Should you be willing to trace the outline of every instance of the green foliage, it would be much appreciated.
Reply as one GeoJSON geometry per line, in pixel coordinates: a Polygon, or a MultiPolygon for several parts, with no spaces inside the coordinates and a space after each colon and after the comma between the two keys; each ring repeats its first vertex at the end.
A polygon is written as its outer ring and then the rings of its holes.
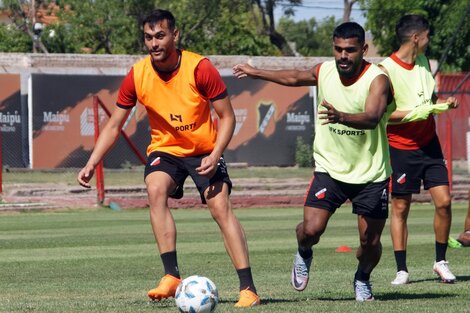
{"type": "Polygon", "coordinates": [[[378,46],[379,53],[386,56],[398,49],[399,44],[395,37],[395,26],[400,17],[406,14],[419,14],[425,16],[429,21],[431,25],[431,42],[426,55],[433,59],[440,60],[450,41],[455,37],[455,41],[452,45],[442,70],[470,70],[470,24],[468,7],[470,3],[466,0],[397,0],[393,1],[385,0],[361,0],[361,8],[367,10],[367,19],[366,28],[371,31],[374,39],[374,43],[378,46]],[[463,17],[463,24],[458,27],[463,17]]]}
{"type": "Polygon", "coordinates": [[[134,6],[139,4],[142,8],[144,2],[150,9],[152,1],[142,1],[130,0],[126,1],[104,0],[97,1],[87,0],[65,0],[60,2],[61,7],[60,20],[59,24],[48,27],[44,33],[47,34],[50,29],[54,30],[55,36],[44,36],[44,42],[52,52],[63,53],[80,53],[87,52],[103,54],[131,54],[142,53],[141,36],[139,18],[135,12],[134,6]]]}
{"type": "Polygon", "coordinates": [[[313,166],[313,152],[312,147],[309,143],[304,143],[303,139],[299,136],[296,140],[295,158],[296,164],[300,167],[309,168],[313,166]]]}
{"type": "Polygon", "coordinates": [[[181,47],[196,52],[206,55],[279,55],[279,51],[269,42],[269,37],[265,35],[261,35],[260,30],[256,23],[257,19],[253,14],[250,3],[243,0],[207,0],[189,1],[183,0],[162,5],[163,8],[171,10],[174,14],[177,20],[177,25],[181,33],[180,43],[181,47]],[[206,10],[200,10],[202,6],[206,10]]]}
{"type": "Polygon", "coordinates": [[[28,35],[21,31],[17,29],[14,25],[10,25],[0,24],[0,52],[27,52],[31,51],[32,47],[32,40],[28,35]]]}
{"type": "Polygon", "coordinates": [[[277,29],[287,40],[287,41],[294,42],[296,46],[296,51],[303,56],[332,56],[332,34],[334,29],[339,23],[339,21],[335,21],[334,17],[327,18],[318,23],[314,17],[309,20],[303,20],[298,22],[286,17],[282,17],[279,21],[277,29]]]}

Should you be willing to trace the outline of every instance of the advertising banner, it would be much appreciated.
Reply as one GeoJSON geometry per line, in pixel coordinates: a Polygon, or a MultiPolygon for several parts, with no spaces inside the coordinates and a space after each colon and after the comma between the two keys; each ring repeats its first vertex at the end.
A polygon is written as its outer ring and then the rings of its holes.
{"type": "MultiPolygon", "coordinates": [[[[3,167],[19,167],[21,168],[26,166],[23,156],[23,137],[28,135],[23,133],[22,125],[27,125],[27,112],[22,112],[21,104],[20,83],[20,74],[0,74],[0,132],[2,143],[2,147],[3,167]]],[[[27,133],[27,127],[23,130],[27,133]]]]}

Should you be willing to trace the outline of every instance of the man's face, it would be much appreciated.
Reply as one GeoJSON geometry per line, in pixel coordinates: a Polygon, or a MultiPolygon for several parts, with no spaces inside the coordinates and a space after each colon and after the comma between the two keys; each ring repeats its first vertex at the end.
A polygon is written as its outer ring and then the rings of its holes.
{"type": "Polygon", "coordinates": [[[417,40],[418,51],[422,53],[424,53],[425,52],[430,40],[429,35],[430,31],[429,30],[425,30],[416,34],[417,40]]]}
{"type": "Polygon", "coordinates": [[[361,45],[356,37],[350,38],[341,38],[335,37],[333,41],[333,50],[337,68],[339,75],[345,78],[352,78],[359,74],[361,68],[363,57],[367,49],[367,45],[361,45]]]}
{"type": "Polygon", "coordinates": [[[176,52],[176,41],[178,36],[178,32],[176,29],[171,31],[168,27],[168,22],[164,20],[157,23],[153,29],[152,29],[148,23],[144,25],[144,42],[151,56],[153,63],[157,64],[159,63],[163,63],[168,60],[171,55],[176,52]]]}

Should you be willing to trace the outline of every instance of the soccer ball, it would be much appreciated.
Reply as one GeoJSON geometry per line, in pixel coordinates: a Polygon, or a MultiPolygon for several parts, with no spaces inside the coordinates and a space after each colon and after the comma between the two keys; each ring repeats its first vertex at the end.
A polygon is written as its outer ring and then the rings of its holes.
{"type": "Polygon", "coordinates": [[[181,282],[176,291],[175,298],[176,305],[181,313],[209,313],[214,312],[218,301],[218,292],[214,283],[206,277],[194,275],[186,278],[181,282]]]}

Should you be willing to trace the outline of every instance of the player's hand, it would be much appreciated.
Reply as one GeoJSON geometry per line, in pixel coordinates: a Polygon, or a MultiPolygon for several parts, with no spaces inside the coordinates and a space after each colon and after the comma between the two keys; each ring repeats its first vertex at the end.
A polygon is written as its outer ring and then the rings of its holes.
{"type": "Polygon", "coordinates": [[[91,188],[91,186],[89,182],[93,176],[94,172],[94,167],[91,165],[86,165],[79,173],[77,177],[77,180],[80,185],[86,188],[91,188]]]}
{"type": "Polygon", "coordinates": [[[322,110],[318,112],[319,114],[319,119],[324,120],[321,125],[329,124],[333,124],[342,122],[343,118],[343,113],[335,109],[333,105],[329,103],[325,100],[323,100],[321,104],[326,110],[322,110]]]}
{"type": "Polygon", "coordinates": [[[449,97],[449,99],[448,97],[446,101],[448,104],[449,108],[454,109],[456,109],[459,105],[459,104],[458,100],[454,97],[449,97]]]}
{"type": "Polygon", "coordinates": [[[211,178],[215,173],[217,169],[219,159],[217,159],[210,155],[208,155],[201,160],[201,164],[196,170],[199,175],[204,176],[211,178]]]}
{"type": "Polygon", "coordinates": [[[251,75],[255,69],[256,68],[254,68],[248,64],[244,63],[246,64],[238,64],[233,67],[233,75],[240,79],[251,75]]]}

